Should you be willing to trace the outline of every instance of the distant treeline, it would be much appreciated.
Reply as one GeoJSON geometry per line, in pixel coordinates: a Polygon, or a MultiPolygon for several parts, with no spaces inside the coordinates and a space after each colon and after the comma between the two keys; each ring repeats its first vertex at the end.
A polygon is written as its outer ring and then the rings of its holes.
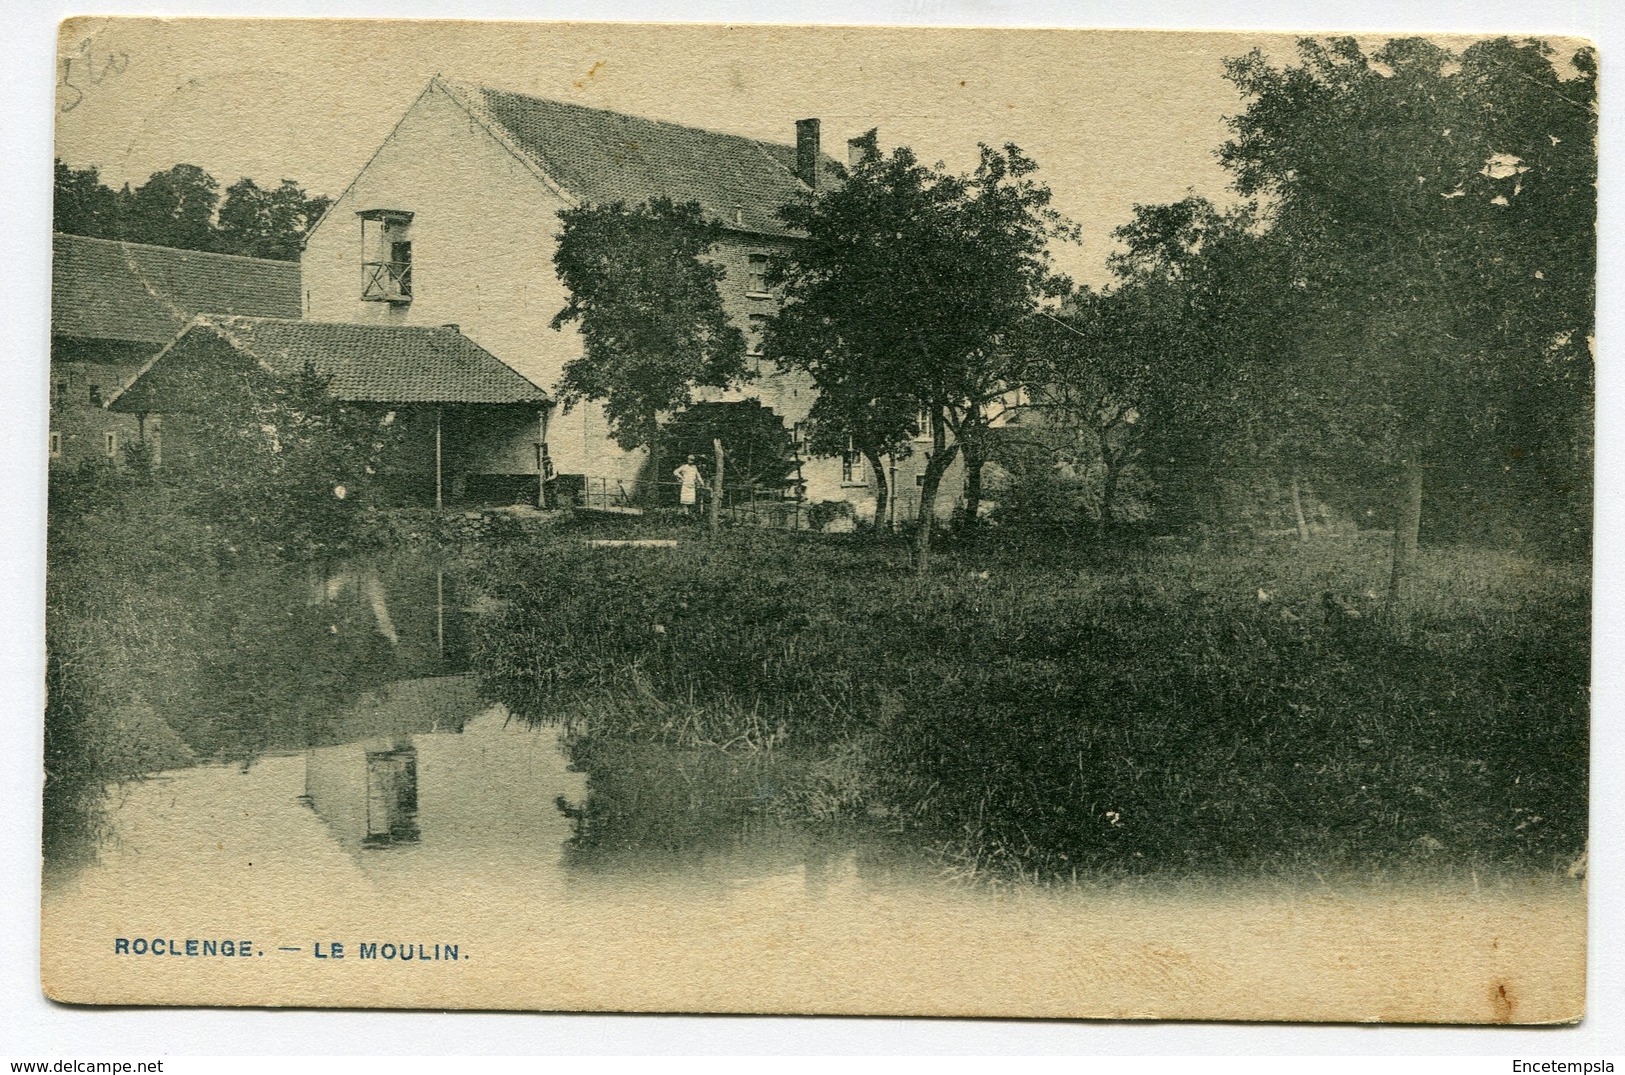
{"type": "Polygon", "coordinates": [[[202,168],[182,163],[154,174],[133,190],[128,183],[116,190],[103,183],[97,166],[77,169],[55,160],[54,231],[92,237],[282,260],[298,260],[304,237],[333,201],[324,195],[309,195],[295,180],[283,179],[275,188],[262,188],[246,176],[227,188],[222,196],[219,182],[202,168]]]}

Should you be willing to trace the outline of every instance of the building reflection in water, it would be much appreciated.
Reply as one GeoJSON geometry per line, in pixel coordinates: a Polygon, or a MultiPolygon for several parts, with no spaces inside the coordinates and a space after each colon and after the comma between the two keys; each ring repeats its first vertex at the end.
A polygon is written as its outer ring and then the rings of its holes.
{"type": "Polygon", "coordinates": [[[305,790],[301,800],[322,818],[341,843],[353,850],[387,847],[419,840],[417,751],[410,736],[380,737],[356,743],[307,750],[305,790]]]}
{"type": "Polygon", "coordinates": [[[415,736],[440,733],[459,734],[468,720],[486,706],[479,699],[471,676],[429,677],[397,682],[367,695],[326,724],[324,742],[307,748],[304,794],[299,798],[324,820],[340,843],[354,852],[418,842],[419,838],[419,753],[415,736]]]}
{"type": "Polygon", "coordinates": [[[417,823],[418,798],[417,777],[417,752],[409,737],[397,737],[380,745],[369,743],[365,752],[367,792],[364,846],[377,847],[406,842],[416,842],[420,835],[417,823]]]}
{"type": "Polygon", "coordinates": [[[367,671],[389,670],[401,677],[367,693],[349,705],[316,721],[307,750],[305,791],[300,799],[324,820],[343,845],[355,851],[419,842],[419,768],[414,735],[443,731],[457,733],[481,706],[469,675],[443,675],[457,666],[447,660],[446,582],[440,567],[404,562],[381,566],[364,558],[338,564],[310,578],[309,604],[333,609],[332,635],[339,636],[345,611],[356,612],[374,628],[369,634],[387,644],[388,652],[367,671]],[[390,592],[404,598],[391,609],[390,592]]]}

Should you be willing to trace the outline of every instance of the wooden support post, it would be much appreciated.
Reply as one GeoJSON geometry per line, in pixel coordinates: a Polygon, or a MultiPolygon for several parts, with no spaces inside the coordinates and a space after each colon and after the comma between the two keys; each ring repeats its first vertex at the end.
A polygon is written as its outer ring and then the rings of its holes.
{"type": "Polygon", "coordinates": [[[546,486],[551,465],[548,443],[548,408],[544,406],[538,409],[538,427],[539,435],[537,465],[538,469],[538,491],[537,508],[544,510],[548,507],[546,486]]]}
{"type": "Polygon", "coordinates": [[[725,486],[725,457],[722,441],[718,438],[713,438],[715,465],[714,487],[712,491],[710,527],[713,534],[720,531],[721,500],[725,486]]]}
{"type": "Polygon", "coordinates": [[[435,451],[435,506],[438,511],[443,508],[442,435],[442,406],[436,406],[435,451]]]}

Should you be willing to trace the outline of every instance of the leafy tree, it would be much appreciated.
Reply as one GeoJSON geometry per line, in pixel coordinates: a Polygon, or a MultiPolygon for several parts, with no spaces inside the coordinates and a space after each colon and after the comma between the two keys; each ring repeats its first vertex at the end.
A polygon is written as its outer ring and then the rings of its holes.
{"type": "Polygon", "coordinates": [[[1083,346],[1070,339],[1072,378],[1105,384],[1116,402],[1129,404],[1141,417],[1137,438],[1145,463],[1157,470],[1164,517],[1191,519],[1202,513],[1220,487],[1234,487],[1238,474],[1250,484],[1264,471],[1295,482],[1300,468],[1334,460],[1345,467],[1360,454],[1352,420],[1368,402],[1333,393],[1308,338],[1325,330],[1291,272],[1289,244],[1264,226],[1252,205],[1220,210],[1203,198],[1191,197],[1170,205],[1136,206],[1134,219],[1113,232],[1123,248],[1108,261],[1116,279],[1110,290],[1073,305],[1072,312],[1085,323],[1083,346]]]}
{"type": "MultiPolygon", "coordinates": [[[[789,485],[796,466],[793,440],[782,419],[761,403],[753,400],[734,403],[697,403],[671,417],[660,429],[661,456],[675,461],[692,454],[705,470],[714,456],[713,442],[719,440],[725,445],[726,481],[730,487],[755,487],[780,491],[789,485]]],[[[656,474],[657,481],[667,476],[656,474]]]]}
{"type": "Polygon", "coordinates": [[[881,433],[896,433],[892,419],[911,410],[924,416],[934,445],[923,478],[920,520],[915,537],[917,570],[927,571],[935,501],[942,477],[958,453],[965,454],[967,515],[974,520],[989,429],[1027,373],[1012,335],[1037,305],[1062,293],[1066,282],[1050,270],[1048,242],[1074,236],[1077,230],[1050,207],[1050,190],[1032,177],[1037,166],[1013,144],[998,150],[983,145],[976,171],[965,176],[921,164],[908,148],[864,155],[844,181],[810,202],[785,206],[780,218],[806,235],[774,273],[784,290],[784,306],[765,337],[766,353],[784,367],[804,369],[858,418],[866,407],[879,408],[881,433]]]}
{"type": "Polygon", "coordinates": [[[881,398],[868,396],[862,386],[832,381],[820,387],[820,392],[809,413],[808,449],[814,454],[824,456],[842,455],[854,448],[867,460],[876,488],[874,522],[877,527],[886,519],[891,496],[896,492],[890,488],[884,459],[905,459],[912,451],[911,441],[919,432],[919,411],[908,398],[896,396],[881,398]]]}
{"type": "Polygon", "coordinates": [[[329,197],[308,194],[294,181],[285,179],[275,188],[266,191],[246,177],[230,187],[221,202],[218,184],[207,172],[186,163],[153,175],[139,188],[114,191],[102,182],[97,168],[73,169],[57,159],[55,166],[54,230],[68,234],[292,261],[299,259],[305,235],[331,204],[329,197]]]}
{"type": "MultiPolygon", "coordinates": [[[[622,449],[655,448],[659,416],[689,406],[696,386],[720,388],[748,379],[744,336],[726,317],[717,286],[725,270],[705,257],[723,237],[722,223],[704,218],[700,205],[659,198],[631,207],[622,202],[560,210],[562,228],[554,255],[555,270],[569,292],[568,304],[551,319],[554,330],[577,323],[584,343],[583,355],[566,364],[557,391],[566,409],[586,400],[603,401],[612,434],[622,449]]],[[[658,460],[651,463],[658,481],[658,460]]]]}
{"type": "Polygon", "coordinates": [[[252,179],[245,177],[228,188],[219,209],[216,236],[217,247],[222,252],[283,260],[298,260],[301,251],[303,238],[332,203],[326,196],[310,196],[293,180],[283,179],[277,187],[268,190],[260,188],[252,179]]]}
{"type": "Polygon", "coordinates": [[[1298,66],[1273,68],[1256,52],[1228,62],[1227,75],[1250,101],[1220,154],[1242,195],[1258,199],[1282,256],[1276,286],[1298,292],[1295,381],[1337,405],[1367,453],[1401,473],[1391,589],[1399,592],[1415,549],[1421,516],[1423,468],[1470,469],[1523,444],[1539,446],[1543,464],[1578,478],[1588,463],[1591,319],[1595,232],[1595,65],[1588,51],[1573,57],[1574,78],[1560,78],[1545,44],[1501,39],[1473,45],[1458,56],[1420,39],[1395,40],[1367,56],[1352,38],[1300,41],[1298,66]]]}
{"type": "Polygon", "coordinates": [[[297,375],[283,378],[260,372],[226,376],[210,369],[197,372],[182,391],[187,410],[177,418],[184,435],[165,447],[175,464],[164,469],[183,477],[171,489],[194,517],[210,520],[233,545],[277,550],[291,558],[343,552],[368,540],[371,510],[383,504],[384,493],[378,476],[400,447],[400,428],[393,413],[338,399],[328,391],[330,379],[308,365],[297,375]]]}
{"type": "Polygon", "coordinates": [[[132,191],[127,186],[119,193],[124,239],[151,244],[200,250],[214,250],[214,217],[219,198],[219,183],[196,165],[179,164],[165,171],[153,173],[144,184],[132,191]]]}
{"type": "Polygon", "coordinates": [[[114,239],[119,233],[119,204],[115,192],[102,183],[98,168],[73,169],[57,158],[54,163],[53,230],[64,233],[114,239]]]}
{"type": "Polygon", "coordinates": [[[994,458],[1042,503],[1052,503],[1075,524],[1088,520],[1104,532],[1125,514],[1119,496],[1127,476],[1140,464],[1147,425],[1142,408],[1147,405],[1150,367],[1140,364],[1133,330],[1141,325],[1125,313],[1134,309],[1126,293],[1101,293],[1085,290],[1070,298],[1059,315],[1039,315],[1030,322],[1022,344],[1030,350],[1027,401],[1017,418],[996,432],[994,458]]]}

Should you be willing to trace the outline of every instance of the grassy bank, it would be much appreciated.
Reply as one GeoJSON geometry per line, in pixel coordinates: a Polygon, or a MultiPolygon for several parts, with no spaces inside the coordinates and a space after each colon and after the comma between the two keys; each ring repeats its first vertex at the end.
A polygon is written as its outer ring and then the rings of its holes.
{"type": "Polygon", "coordinates": [[[1371,539],[1216,547],[1169,543],[1094,555],[992,546],[946,551],[931,580],[910,577],[898,547],[842,536],[732,533],[713,540],[682,530],[678,549],[590,549],[580,539],[600,531],[576,528],[487,560],[476,583],[489,600],[474,629],[474,659],[485,690],[533,721],[575,713],[575,738],[733,752],[777,751],[809,762],[779,799],[812,816],[878,815],[932,843],[969,873],[1052,878],[1082,873],[1477,867],[1552,868],[1573,859],[1585,841],[1589,581],[1580,568],[1476,549],[1427,551],[1413,593],[1398,610],[1367,596],[1385,581],[1386,549],[1371,539]]]}

